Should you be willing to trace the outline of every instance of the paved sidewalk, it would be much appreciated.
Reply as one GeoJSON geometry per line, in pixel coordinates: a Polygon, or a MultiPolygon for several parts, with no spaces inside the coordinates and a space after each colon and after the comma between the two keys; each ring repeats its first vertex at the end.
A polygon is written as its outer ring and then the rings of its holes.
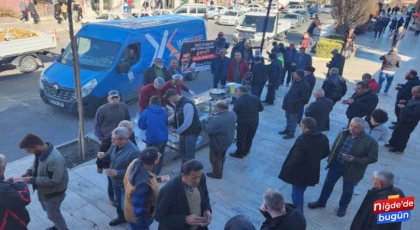
{"type": "MultiPolygon", "coordinates": [[[[242,214],[247,217],[259,228],[264,219],[257,209],[260,207],[264,190],[269,187],[279,189],[284,195],[286,200],[290,202],[291,186],[280,181],[277,177],[290,148],[295,140],[284,140],[276,133],[285,127],[284,112],[281,108],[282,99],[287,89],[283,87],[278,92],[276,105],[267,107],[260,115],[260,124],[250,156],[243,159],[235,159],[228,156],[225,165],[224,179],[220,180],[207,179],[213,211],[213,221],[210,226],[210,230],[221,230],[229,219],[237,214],[242,214]]],[[[412,135],[406,151],[403,155],[397,155],[389,152],[384,147],[380,147],[379,158],[378,162],[368,167],[365,177],[359,184],[361,195],[354,197],[348,209],[347,215],[342,218],[337,217],[335,213],[342,190],[342,184],[341,179],[337,184],[326,208],[317,210],[310,210],[305,206],[305,214],[309,230],[326,230],[349,229],[350,224],[365,195],[366,191],[372,187],[370,177],[372,171],[380,169],[387,169],[395,173],[395,186],[400,187],[407,196],[417,196],[420,192],[420,180],[418,176],[419,172],[420,158],[418,154],[420,150],[420,133],[417,128],[412,135]]],[[[106,180],[105,175],[96,173],[95,159],[70,170],[70,180],[67,196],[62,207],[63,212],[71,230],[76,229],[111,229],[107,223],[116,216],[116,211],[108,202],[106,190],[106,180]]],[[[357,52],[356,57],[347,61],[345,66],[344,77],[349,81],[348,88],[348,97],[353,93],[354,83],[360,80],[362,74],[368,72],[376,76],[381,64],[377,58],[391,48],[391,40],[384,38],[378,41],[373,41],[370,36],[364,35],[357,38],[357,44],[361,46],[357,52]]],[[[418,68],[418,59],[420,55],[420,43],[409,32],[399,47],[404,60],[402,67],[398,70],[394,84],[404,81],[404,73],[411,68],[418,68]]],[[[36,198],[36,194],[32,194],[32,203],[28,207],[31,217],[29,229],[34,230],[44,229],[51,225],[36,198]]],[[[346,106],[337,103],[331,115],[332,124],[331,131],[327,134],[332,144],[337,134],[348,123],[345,114],[346,106]]],[[[28,157],[8,164],[6,177],[21,175],[31,164],[33,157],[28,157]]],[[[393,110],[395,97],[395,91],[391,91],[389,95],[381,95],[378,107],[386,110],[390,116],[390,122],[395,119],[393,110]]],[[[319,185],[308,188],[305,194],[305,203],[315,201],[318,197],[327,172],[322,170],[319,185]]],[[[324,64],[329,60],[319,59],[314,59],[314,65],[318,78],[316,87],[321,87],[327,69],[324,64]]],[[[404,230],[420,228],[420,216],[418,211],[414,210],[410,220],[402,225],[404,230]]],[[[205,164],[205,173],[211,170],[207,147],[197,151],[196,157],[205,164]]],[[[179,160],[165,166],[162,174],[167,174],[171,168],[181,165],[179,160]]],[[[127,224],[112,229],[128,229],[127,224]]],[[[157,230],[157,222],[150,229],[157,230]]],[[[232,146],[229,152],[234,151],[236,147],[232,146]]],[[[327,164],[323,160],[322,168],[327,164]]],[[[420,204],[416,199],[416,207],[420,204]]]]}

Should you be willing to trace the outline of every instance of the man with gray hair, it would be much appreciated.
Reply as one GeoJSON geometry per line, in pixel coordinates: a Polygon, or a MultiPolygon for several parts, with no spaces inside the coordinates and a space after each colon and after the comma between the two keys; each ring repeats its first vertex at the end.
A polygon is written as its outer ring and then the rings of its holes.
{"type": "Polygon", "coordinates": [[[325,91],[321,88],[314,90],[313,94],[316,100],[309,105],[306,109],[305,112],[305,116],[307,117],[311,117],[316,120],[317,125],[316,129],[318,132],[322,132],[328,130],[329,130],[329,117],[334,105],[333,101],[325,96],[324,92],[325,91]]]}
{"type": "Polygon", "coordinates": [[[212,165],[213,172],[207,173],[207,176],[212,178],[221,179],[223,174],[223,166],[225,161],[225,157],[227,150],[233,142],[235,133],[237,116],[233,111],[229,111],[229,105],[227,101],[223,100],[219,100],[216,104],[217,114],[211,114],[209,118],[202,121],[202,125],[204,130],[208,133],[210,141],[210,161],[212,165]]]}
{"type": "Polygon", "coordinates": [[[155,58],[153,61],[153,62],[152,66],[145,71],[143,77],[143,86],[153,83],[156,78],[160,77],[167,81],[170,79],[170,75],[167,70],[164,66],[163,60],[160,58],[155,58]]]}
{"type": "Polygon", "coordinates": [[[114,192],[117,211],[118,217],[112,220],[108,225],[113,226],[126,222],[123,211],[122,206],[122,197],[125,193],[123,181],[124,176],[127,168],[130,163],[135,159],[140,157],[140,151],[138,147],[133,143],[129,139],[131,133],[127,128],[123,127],[118,127],[113,130],[112,135],[112,144],[110,149],[106,152],[99,152],[97,155],[100,160],[106,161],[110,161],[110,167],[106,171],[107,176],[111,177],[114,192]]]}
{"type": "Polygon", "coordinates": [[[213,88],[217,88],[219,84],[223,87],[226,85],[226,80],[228,67],[231,60],[230,58],[226,57],[227,51],[225,48],[222,48],[219,53],[212,61],[211,68],[211,72],[213,75],[213,88]]]}
{"type": "Polygon", "coordinates": [[[306,228],[306,221],[304,215],[299,211],[298,207],[292,204],[286,204],[283,195],[277,190],[271,189],[267,189],[263,196],[263,203],[260,208],[260,212],[263,214],[266,219],[263,223],[261,229],[267,230],[272,229],[282,229],[305,230],[306,228]]]}
{"type": "Polygon", "coordinates": [[[378,225],[377,220],[377,215],[373,213],[373,209],[375,201],[380,200],[384,200],[389,199],[389,196],[393,196],[397,195],[399,199],[405,197],[404,193],[398,188],[394,187],[394,175],[392,172],[385,170],[381,170],[373,172],[372,176],[372,180],[373,188],[368,191],[362,203],[353,220],[351,225],[350,230],[373,229],[401,229],[401,222],[397,223],[392,223],[382,224],[378,225]]]}
{"type": "Polygon", "coordinates": [[[165,84],[165,80],[163,78],[159,77],[154,80],[154,82],[148,85],[143,86],[140,91],[138,105],[139,105],[140,113],[141,113],[146,109],[148,108],[149,104],[150,98],[154,96],[160,96],[161,94],[162,88],[165,84]]]}
{"type": "MultiPolygon", "coordinates": [[[[189,93],[193,96],[196,94],[184,84],[184,79],[183,75],[179,74],[174,74],[176,75],[173,75],[171,80],[166,82],[162,88],[160,96],[161,96],[161,99],[169,89],[172,89],[176,91],[178,95],[182,96],[181,90],[182,90],[189,93]]],[[[172,106],[171,105],[167,99],[163,99],[162,102],[162,106],[164,107],[168,105],[172,106]]]]}
{"type": "Polygon", "coordinates": [[[324,80],[322,87],[325,93],[325,96],[330,99],[334,102],[334,104],[338,101],[340,101],[342,97],[346,94],[347,90],[347,87],[345,79],[341,76],[339,74],[339,69],[334,67],[329,70],[329,77],[324,80]]]}
{"type": "Polygon", "coordinates": [[[6,159],[4,155],[0,154],[0,220],[0,225],[1,229],[8,230],[26,230],[27,226],[30,221],[30,217],[28,212],[25,207],[31,202],[30,196],[30,192],[27,186],[23,182],[19,182],[13,183],[13,178],[10,178],[4,181],[4,175],[6,168],[6,159]]]}
{"type": "Polygon", "coordinates": [[[356,117],[351,120],[348,129],[343,130],[339,133],[332,146],[327,165],[328,172],[319,198],[317,201],[309,203],[308,207],[312,209],[325,207],[328,200],[333,190],[336,183],[340,177],[343,177],[343,190],[339,204],[337,216],[341,217],[345,216],[347,207],[351,200],[354,188],[363,177],[368,165],[376,162],[378,158],[378,145],[377,141],[364,131],[364,119],[356,117]]]}

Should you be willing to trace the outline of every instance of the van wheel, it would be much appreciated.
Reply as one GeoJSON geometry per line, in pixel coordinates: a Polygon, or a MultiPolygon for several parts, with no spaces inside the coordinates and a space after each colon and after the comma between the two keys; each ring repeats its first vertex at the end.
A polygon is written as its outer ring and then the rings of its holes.
{"type": "Polygon", "coordinates": [[[218,20],[219,18],[218,14],[217,16],[216,14],[213,18],[214,20],[218,20]]]}
{"type": "Polygon", "coordinates": [[[21,60],[19,66],[19,70],[22,72],[27,73],[35,71],[38,67],[38,63],[36,59],[37,58],[35,58],[31,56],[24,56],[21,60]]]}

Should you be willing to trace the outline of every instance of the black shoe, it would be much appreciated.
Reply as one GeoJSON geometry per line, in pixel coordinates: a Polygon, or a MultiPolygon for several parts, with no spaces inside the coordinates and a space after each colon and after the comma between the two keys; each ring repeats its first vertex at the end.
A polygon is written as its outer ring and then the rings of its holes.
{"type": "Polygon", "coordinates": [[[395,126],[391,126],[388,128],[394,130],[396,126],[394,125],[395,126]]]}
{"type": "Polygon", "coordinates": [[[397,125],[399,123],[395,121],[396,122],[390,122],[394,125],[397,125]]]}
{"type": "Polygon", "coordinates": [[[395,148],[392,147],[388,150],[391,152],[400,153],[404,153],[404,151],[401,151],[395,148]]]}
{"type": "Polygon", "coordinates": [[[316,202],[312,202],[308,203],[308,207],[311,209],[322,208],[327,206],[323,204],[322,204],[317,201],[316,202]]]}
{"type": "Polygon", "coordinates": [[[229,154],[231,155],[229,156],[242,159],[244,156],[240,154],[238,154],[235,152],[229,154]]]}
{"type": "Polygon", "coordinates": [[[114,219],[110,221],[109,224],[111,226],[115,226],[120,224],[128,222],[124,219],[114,219]]]}
{"type": "Polygon", "coordinates": [[[206,176],[212,178],[217,179],[222,179],[222,177],[219,177],[214,174],[215,173],[210,172],[205,174],[208,175],[206,176]]]}
{"type": "Polygon", "coordinates": [[[244,156],[248,156],[250,153],[251,152],[245,152],[244,156]]]}
{"type": "Polygon", "coordinates": [[[288,134],[284,136],[283,135],[283,139],[287,139],[285,140],[289,139],[293,139],[294,137],[294,135],[288,134]]]}
{"type": "Polygon", "coordinates": [[[280,135],[285,135],[289,133],[289,130],[285,129],[285,130],[279,132],[280,135]]]}
{"type": "Polygon", "coordinates": [[[390,148],[388,147],[393,147],[389,144],[385,144],[384,146],[390,148]]]}
{"type": "Polygon", "coordinates": [[[45,230],[59,230],[54,226],[52,227],[50,227],[45,230]]]}
{"type": "Polygon", "coordinates": [[[339,207],[337,211],[337,216],[340,217],[344,217],[346,214],[346,208],[339,207]]]}

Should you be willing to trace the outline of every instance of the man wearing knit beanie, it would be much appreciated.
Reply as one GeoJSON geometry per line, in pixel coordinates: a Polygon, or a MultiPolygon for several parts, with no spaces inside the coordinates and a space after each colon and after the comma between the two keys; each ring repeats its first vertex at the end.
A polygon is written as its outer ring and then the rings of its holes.
{"type": "Polygon", "coordinates": [[[283,99],[283,103],[282,108],[285,112],[287,123],[285,130],[278,133],[284,135],[283,139],[290,139],[294,138],[294,134],[296,129],[297,123],[298,115],[304,105],[304,104],[309,96],[309,91],[310,87],[304,79],[305,74],[303,69],[297,69],[293,75],[293,82],[289,90],[283,99]]]}

